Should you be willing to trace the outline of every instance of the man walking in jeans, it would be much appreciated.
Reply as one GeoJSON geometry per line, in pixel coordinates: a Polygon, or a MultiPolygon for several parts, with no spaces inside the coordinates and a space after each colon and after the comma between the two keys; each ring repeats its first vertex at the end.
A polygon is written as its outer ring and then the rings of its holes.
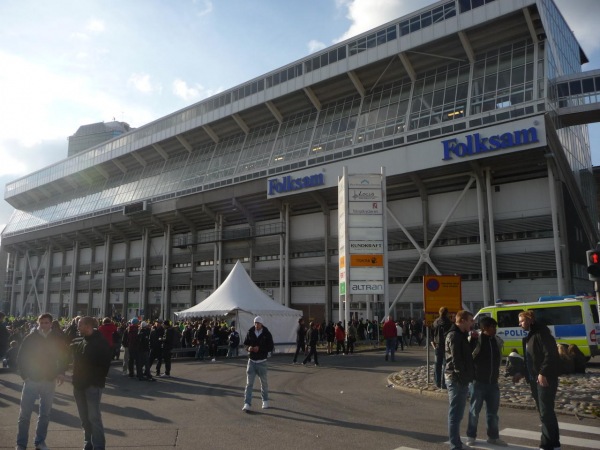
{"type": "Polygon", "coordinates": [[[490,317],[483,317],[480,322],[481,332],[479,338],[471,340],[472,352],[475,368],[475,379],[471,385],[469,417],[467,431],[467,445],[475,446],[479,414],[485,401],[486,407],[487,442],[499,446],[507,446],[506,442],[499,438],[499,423],[498,412],[500,404],[500,392],[498,384],[499,372],[501,364],[503,343],[502,339],[496,335],[497,321],[490,317]]]}
{"type": "Polygon", "coordinates": [[[256,375],[258,375],[261,385],[262,408],[265,409],[269,408],[267,372],[267,358],[269,353],[273,351],[274,345],[272,336],[268,329],[264,327],[262,317],[258,316],[254,319],[254,326],[250,328],[243,343],[248,353],[249,358],[246,371],[247,375],[247,382],[245,390],[245,398],[242,410],[247,413],[251,407],[252,394],[253,386],[256,375]]]}
{"type": "Polygon", "coordinates": [[[23,385],[18,423],[18,429],[16,450],[25,450],[28,442],[30,419],[36,400],[39,399],[39,413],[34,444],[36,450],[48,450],[45,442],[55,391],[55,385],[63,384],[66,365],[66,343],[62,337],[51,331],[53,316],[47,313],[39,316],[37,329],[25,337],[19,351],[17,358],[19,372],[24,381],[23,385]]]}
{"type": "Polygon", "coordinates": [[[84,430],[84,450],[105,450],[105,437],[100,408],[101,397],[112,357],[110,347],[100,332],[93,328],[97,325],[95,319],[91,317],[83,317],[79,320],[78,328],[83,339],[73,347],[73,374],[72,379],[74,396],[82,426],[84,430]]]}
{"type": "Polygon", "coordinates": [[[460,424],[463,417],[467,399],[469,384],[473,381],[475,372],[471,349],[468,339],[469,333],[473,323],[473,313],[461,309],[456,315],[456,319],[446,336],[445,344],[446,362],[445,378],[449,400],[449,410],[448,419],[449,441],[451,450],[461,450],[463,446],[460,435],[460,424]]]}

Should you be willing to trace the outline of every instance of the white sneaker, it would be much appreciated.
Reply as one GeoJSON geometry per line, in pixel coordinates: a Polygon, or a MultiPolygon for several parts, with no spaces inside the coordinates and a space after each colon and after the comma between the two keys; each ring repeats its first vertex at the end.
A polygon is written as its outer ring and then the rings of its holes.
{"type": "Polygon", "coordinates": [[[466,445],[469,446],[474,446],[476,441],[476,438],[472,437],[467,437],[466,440],[466,445]]]}
{"type": "Polygon", "coordinates": [[[262,409],[269,409],[269,405],[268,401],[263,401],[262,404],[262,409]]]}
{"type": "Polygon", "coordinates": [[[245,403],[243,406],[242,411],[249,411],[251,407],[250,404],[245,403]]]}

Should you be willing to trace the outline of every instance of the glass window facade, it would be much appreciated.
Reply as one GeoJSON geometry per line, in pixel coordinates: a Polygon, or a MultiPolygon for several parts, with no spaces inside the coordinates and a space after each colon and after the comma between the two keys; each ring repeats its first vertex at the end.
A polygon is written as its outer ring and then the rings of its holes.
{"type": "MultiPolygon", "coordinates": [[[[551,1],[539,0],[540,14],[551,39],[535,43],[530,39],[503,42],[476,54],[474,64],[453,61],[417,74],[414,82],[407,78],[376,86],[362,97],[354,94],[323,105],[319,112],[311,108],[285,116],[281,124],[275,121],[251,129],[247,135],[243,133],[223,137],[220,142],[195,147],[191,152],[104,180],[91,182],[89,187],[60,195],[44,202],[34,203],[25,211],[16,211],[4,231],[5,235],[117,210],[127,203],[184,195],[248,179],[263,177],[281,172],[427,139],[502,120],[506,120],[555,108],[562,101],[585,101],[598,93],[600,76],[580,81],[566,82],[553,87],[551,99],[546,98],[548,76],[580,72],[579,49],[572,33],[551,1]]],[[[421,28],[456,14],[455,4],[461,13],[488,3],[471,0],[443,3],[391,25],[382,27],[304,61],[285,68],[286,73],[263,83],[267,78],[254,80],[227,93],[195,105],[84,153],[75,156],[8,185],[7,196],[79,171],[133,150],[166,139],[187,126],[202,126],[201,116],[214,107],[219,107],[282,81],[322,66],[395,39],[404,22],[418,23],[421,28]]],[[[592,166],[586,126],[559,128],[559,134],[572,168],[592,206],[593,183],[586,174],[592,166]]]]}

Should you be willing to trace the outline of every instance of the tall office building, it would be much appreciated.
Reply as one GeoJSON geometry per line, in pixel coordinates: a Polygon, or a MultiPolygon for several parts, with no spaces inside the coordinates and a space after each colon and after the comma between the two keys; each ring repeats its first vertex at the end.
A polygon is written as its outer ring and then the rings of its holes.
{"type": "Polygon", "coordinates": [[[597,241],[595,190],[586,122],[597,116],[600,73],[581,73],[586,56],[552,0],[444,0],[268,73],[7,184],[4,198],[17,209],[1,236],[9,257],[10,310],[14,313],[48,310],[52,313],[165,317],[204,300],[220,283],[239,259],[255,282],[279,302],[300,310],[315,320],[339,319],[338,179],[344,174],[385,174],[385,294],[374,294],[357,287],[350,304],[353,317],[381,317],[390,305],[400,317],[422,315],[424,274],[461,274],[464,306],[474,310],[499,298],[534,300],[540,295],[588,292],[593,288],[586,275],[585,250],[597,241]]]}

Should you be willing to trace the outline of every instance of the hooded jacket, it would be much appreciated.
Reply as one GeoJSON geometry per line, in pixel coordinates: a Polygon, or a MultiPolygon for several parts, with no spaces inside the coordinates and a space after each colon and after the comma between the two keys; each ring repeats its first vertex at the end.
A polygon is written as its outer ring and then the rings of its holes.
{"type": "Polygon", "coordinates": [[[244,343],[244,347],[251,347],[258,346],[259,350],[256,352],[249,352],[249,359],[255,361],[261,361],[267,359],[268,353],[272,352],[274,348],[273,338],[268,328],[263,325],[262,330],[259,336],[256,336],[256,330],[255,326],[250,328],[245,338],[244,343]]]}

